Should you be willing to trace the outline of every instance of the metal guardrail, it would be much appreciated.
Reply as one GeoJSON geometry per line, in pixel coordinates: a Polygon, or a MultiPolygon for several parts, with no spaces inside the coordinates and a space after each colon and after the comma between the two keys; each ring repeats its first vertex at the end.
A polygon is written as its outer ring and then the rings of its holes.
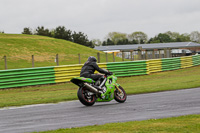
{"type": "Polygon", "coordinates": [[[147,74],[147,66],[146,61],[128,61],[126,62],[117,62],[107,63],[107,69],[112,72],[113,72],[117,75],[116,76],[120,77],[121,76],[127,76],[140,75],[147,74]]]}
{"type": "MultiPolygon", "coordinates": [[[[75,77],[79,77],[80,71],[83,64],[79,64],[75,65],[65,65],[61,66],[43,67],[32,68],[16,69],[4,70],[0,70],[0,89],[18,87],[46,84],[52,84],[70,81],[71,78],[75,77]]],[[[114,72],[117,76],[121,77],[124,76],[128,76],[141,75],[164,71],[173,70],[190,67],[198,65],[200,65],[200,55],[195,55],[191,56],[179,57],[172,58],[154,59],[150,60],[134,61],[119,62],[105,63],[98,63],[99,67],[108,69],[109,71],[114,72]]]]}
{"type": "Polygon", "coordinates": [[[5,88],[20,87],[24,86],[35,85],[46,84],[55,83],[55,74],[54,67],[42,67],[40,68],[31,68],[19,69],[5,70],[1,70],[0,73],[0,89],[5,88]]]}

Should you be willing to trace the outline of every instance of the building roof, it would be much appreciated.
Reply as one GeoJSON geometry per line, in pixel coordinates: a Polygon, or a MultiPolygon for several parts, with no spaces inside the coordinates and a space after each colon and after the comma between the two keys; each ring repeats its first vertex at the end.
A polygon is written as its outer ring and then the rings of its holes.
{"type": "Polygon", "coordinates": [[[139,48],[137,47],[142,47],[142,49],[150,50],[155,49],[162,49],[169,48],[173,49],[178,48],[200,47],[200,44],[192,42],[174,42],[170,43],[161,43],[145,44],[134,44],[128,45],[130,44],[126,45],[119,45],[103,46],[95,46],[94,50],[95,49],[101,51],[105,51],[118,50],[125,51],[136,50],[139,48]]]}

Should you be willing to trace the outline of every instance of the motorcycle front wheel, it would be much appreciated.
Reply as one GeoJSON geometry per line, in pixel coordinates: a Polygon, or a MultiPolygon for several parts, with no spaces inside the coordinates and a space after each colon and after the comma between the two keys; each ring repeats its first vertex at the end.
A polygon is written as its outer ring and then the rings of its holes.
{"type": "Polygon", "coordinates": [[[90,94],[89,90],[84,87],[81,88],[80,87],[77,93],[77,97],[78,96],[80,102],[86,106],[91,106],[95,103],[96,99],[96,96],[94,95],[88,95],[90,94]]]}
{"type": "Polygon", "coordinates": [[[117,102],[122,103],[126,101],[127,97],[127,95],[124,89],[120,86],[118,87],[121,91],[121,94],[118,90],[117,88],[114,92],[114,98],[117,102]]]}

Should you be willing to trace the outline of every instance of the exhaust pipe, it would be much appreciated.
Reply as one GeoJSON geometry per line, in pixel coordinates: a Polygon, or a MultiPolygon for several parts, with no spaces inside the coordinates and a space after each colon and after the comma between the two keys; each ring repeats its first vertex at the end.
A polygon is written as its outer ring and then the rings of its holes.
{"type": "Polygon", "coordinates": [[[90,90],[90,91],[94,93],[101,94],[97,89],[90,85],[86,83],[84,83],[85,87],[90,90]]]}

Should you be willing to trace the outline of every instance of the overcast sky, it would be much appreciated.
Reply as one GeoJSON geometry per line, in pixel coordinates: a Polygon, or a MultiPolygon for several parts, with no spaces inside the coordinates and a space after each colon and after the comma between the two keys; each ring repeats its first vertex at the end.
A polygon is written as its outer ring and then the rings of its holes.
{"type": "Polygon", "coordinates": [[[45,28],[52,29],[58,26],[64,26],[68,29],[75,31],[80,31],[88,35],[89,39],[98,39],[103,40],[109,32],[115,32],[113,31],[129,34],[136,31],[142,31],[147,34],[149,38],[154,36],[159,33],[163,33],[167,31],[170,31],[182,33],[190,33],[193,31],[200,31],[200,0],[0,0],[0,31],[4,31],[6,33],[21,33],[24,27],[29,27],[35,29],[39,26],[44,26],[45,28]]]}

